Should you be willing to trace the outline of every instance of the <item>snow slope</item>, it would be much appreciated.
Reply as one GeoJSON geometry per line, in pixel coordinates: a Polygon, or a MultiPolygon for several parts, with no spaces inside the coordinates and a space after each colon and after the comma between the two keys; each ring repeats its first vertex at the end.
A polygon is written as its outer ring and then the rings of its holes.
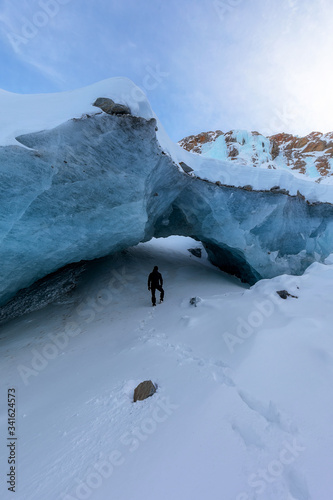
{"type": "Polygon", "coordinates": [[[101,111],[92,105],[98,97],[112,98],[115,102],[126,105],[130,108],[133,115],[149,119],[154,116],[145,94],[129,79],[119,77],[105,80],[77,90],[59,93],[22,95],[0,90],[0,146],[22,145],[16,141],[16,136],[52,129],[73,118],[79,118],[86,113],[92,115],[101,111]]]}
{"type": "MultiPolygon", "coordinates": [[[[251,289],[213,267],[207,260],[194,257],[186,250],[199,244],[188,238],[173,237],[141,244],[117,255],[91,263],[80,285],[65,301],[12,321],[1,329],[0,340],[2,361],[0,369],[2,402],[6,401],[7,388],[15,386],[17,393],[18,476],[16,498],[20,500],[70,500],[115,498],[119,500],[203,500],[331,500],[333,495],[331,475],[333,398],[331,389],[333,381],[332,358],[333,354],[331,293],[333,265],[313,264],[302,277],[283,276],[259,282],[251,289]],[[147,276],[155,263],[159,266],[165,281],[166,298],[163,304],[152,309],[147,288],[147,276]],[[158,384],[158,392],[146,401],[132,404],[134,386],[147,378],[158,384]],[[275,292],[284,288],[297,297],[283,300],[275,292]],[[202,298],[197,307],[190,306],[189,299],[195,296],[202,298]]],[[[1,404],[1,450],[6,449],[6,408],[1,404]]],[[[5,500],[15,497],[7,489],[1,476],[0,497],[5,500]]],[[[6,454],[2,450],[0,470],[7,471],[6,454]]]]}

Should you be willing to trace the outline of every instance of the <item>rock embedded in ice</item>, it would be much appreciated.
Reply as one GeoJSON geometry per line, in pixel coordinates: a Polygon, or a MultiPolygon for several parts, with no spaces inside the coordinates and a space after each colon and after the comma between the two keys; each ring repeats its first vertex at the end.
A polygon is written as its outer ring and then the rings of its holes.
{"type": "Polygon", "coordinates": [[[134,393],[133,402],[145,400],[146,399],[154,394],[155,394],[157,388],[156,387],[151,380],[149,380],[141,383],[135,388],[134,393]]]}

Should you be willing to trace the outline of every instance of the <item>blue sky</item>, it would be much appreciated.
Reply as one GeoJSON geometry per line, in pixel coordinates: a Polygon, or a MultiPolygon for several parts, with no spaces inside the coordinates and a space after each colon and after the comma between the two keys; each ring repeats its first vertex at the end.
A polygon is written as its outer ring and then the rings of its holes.
{"type": "Polygon", "coordinates": [[[333,2],[329,0],[110,0],[2,0],[0,6],[0,57],[1,65],[0,88],[13,92],[26,93],[55,92],[74,89],[114,76],[127,76],[145,91],[155,112],[174,141],[205,130],[220,129],[225,132],[237,128],[253,130],[268,134],[284,131],[302,135],[314,130],[333,131],[333,74],[332,63],[333,41],[333,2]]]}

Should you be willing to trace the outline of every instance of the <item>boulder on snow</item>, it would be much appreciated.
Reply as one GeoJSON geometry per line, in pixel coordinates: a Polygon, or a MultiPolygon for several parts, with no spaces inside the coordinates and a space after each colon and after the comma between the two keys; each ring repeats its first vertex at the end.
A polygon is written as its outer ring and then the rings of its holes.
{"type": "Polygon", "coordinates": [[[134,391],[134,395],[133,402],[144,400],[153,395],[156,391],[156,387],[150,379],[149,381],[145,381],[139,384],[134,391]]]}
{"type": "Polygon", "coordinates": [[[189,302],[191,306],[197,307],[202,301],[203,300],[199,297],[195,297],[191,298],[189,302]]]}
{"type": "Polygon", "coordinates": [[[193,169],[185,163],[181,161],[179,164],[185,173],[189,174],[189,173],[193,172],[193,169]]]}
{"type": "Polygon", "coordinates": [[[99,98],[94,102],[93,106],[98,107],[108,114],[112,114],[111,111],[114,106],[115,106],[115,102],[112,99],[108,98],[99,98]]]}
{"type": "Polygon", "coordinates": [[[108,114],[112,115],[117,114],[131,114],[131,113],[130,109],[126,106],[118,103],[115,103],[112,99],[108,98],[99,98],[94,102],[93,106],[98,107],[103,111],[108,114]]]}
{"type": "Polygon", "coordinates": [[[117,102],[112,109],[111,115],[112,114],[131,114],[131,113],[130,109],[126,106],[121,104],[117,104],[117,102]]]}
{"type": "Polygon", "coordinates": [[[198,248],[194,248],[188,249],[189,252],[196,257],[201,258],[202,256],[202,250],[199,246],[198,248]]]}
{"type": "Polygon", "coordinates": [[[291,295],[288,291],[284,290],[279,291],[275,292],[283,299],[287,299],[287,297],[298,298],[297,296],[291,295]]]}

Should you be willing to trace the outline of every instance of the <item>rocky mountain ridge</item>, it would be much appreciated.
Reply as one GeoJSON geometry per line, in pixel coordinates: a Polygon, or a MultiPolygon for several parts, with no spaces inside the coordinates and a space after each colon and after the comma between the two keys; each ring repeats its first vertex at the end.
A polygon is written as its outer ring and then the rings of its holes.
{"type": "Polygon", "coordinates": [[[220,130],[216,130],[189,136],[179,141],[179,145],[188,151],[200,154],[207,157],[270,169],[285,168],[313,178],[319,182],[324,177],[329,177],[333,175],[333,132],[325,133],[313,132],[304,137],[295,136],[291,134],[281,133],[266,137],[255,131],[251,132],[234,130],[224,133],[220,130]]]}

